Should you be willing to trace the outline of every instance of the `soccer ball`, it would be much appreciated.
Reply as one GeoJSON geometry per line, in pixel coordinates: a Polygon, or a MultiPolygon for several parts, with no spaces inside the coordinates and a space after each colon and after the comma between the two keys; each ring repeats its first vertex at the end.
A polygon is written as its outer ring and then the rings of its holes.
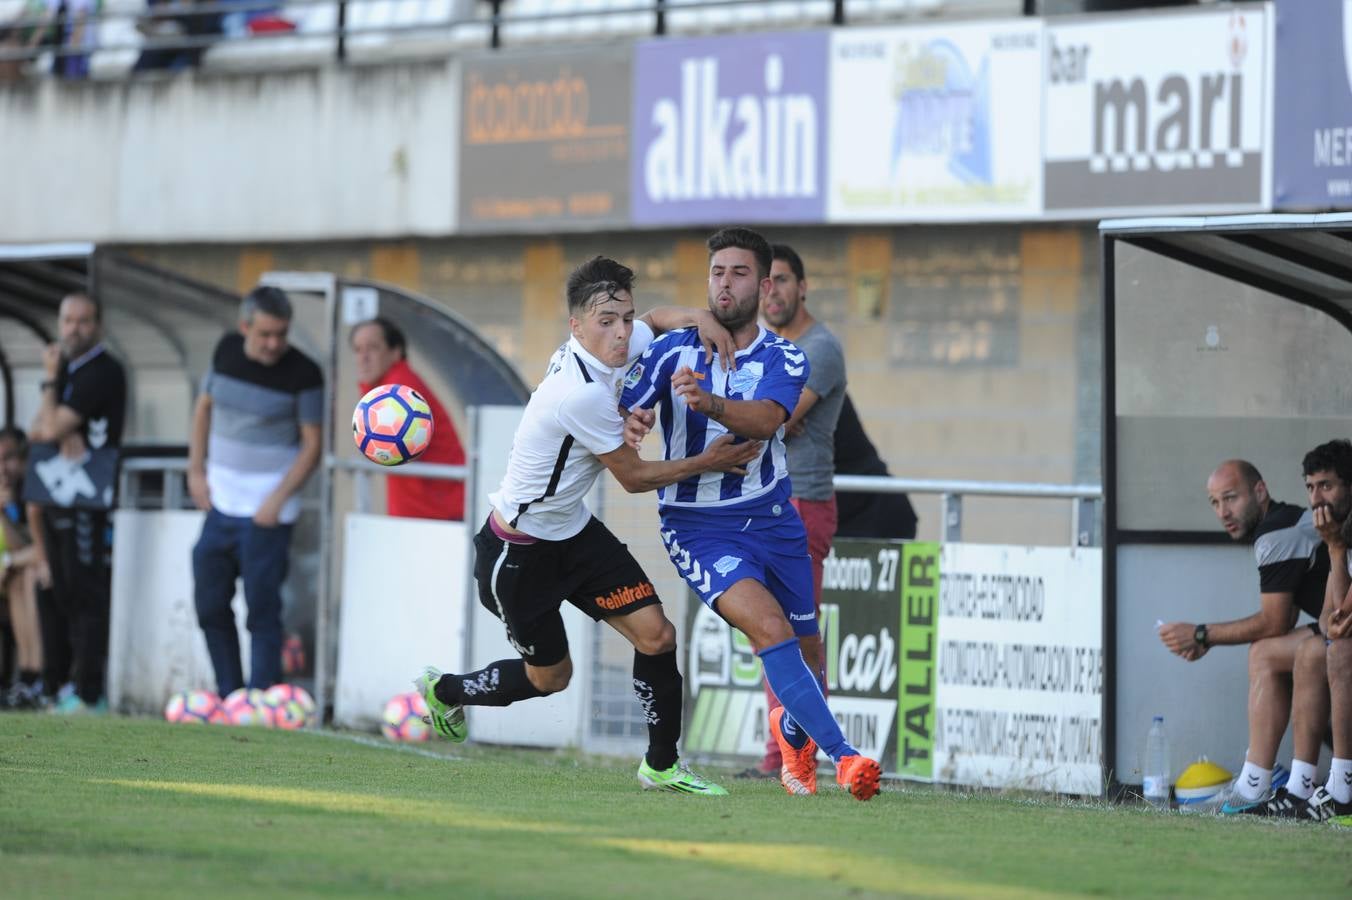
{"type": "Polygon", "coordinates": [[[357,403],[353,416],[353,436],[358,449],[370,460],[384,466],[400,465],[416,458],[426,450],[432,438],[433,422],[430,406],[418,392],[409,387],[395,384],[387,384],[372,389],[357,403]]]}
{"type": "Polygon", "coordinates": [[[425,723],[421,717],[428,715],[428,709],[421,695],[415,691],[397,695],[388,702],[384,708],[381,731],[391,741],[419,742],[428,740],[431,734],[431,726],[425,723]]]}
{"type": "Polygon", "coordinates": [[[164,712],[165,719],[172,723],[213,724],[223,722],[225,718],[219,697],[213,692],[204,690],[193,690],[176,693],[172,696],[166,705],[164,712]]]}
{"type": "Polygon", "coordinates": [[[1224,768],[1203,758],[1185,768],[1178,778],[1174,789],[1179,811],[1190,812],[1212,811],[1224,797],[1226,788],[1233,776],[1224,768]]]}
{"type": "Polygon", "coordinates": [[[240,688],[227,695],[222,704],[225,720],[228,724],[242,726],[257,725],[270,726],[274,724],[273,711],[266,703],[263,690],[240,688]]]}
{"type": "Polygon", "coordinates": [[[263,703],[271,711],[272,723],[275,727],[290,730],[304,728],[314,717],[316,710],[315,702],[308,692],[298,686],[287,684],[278,684],[268,689],[264,694],[263,703]]]}

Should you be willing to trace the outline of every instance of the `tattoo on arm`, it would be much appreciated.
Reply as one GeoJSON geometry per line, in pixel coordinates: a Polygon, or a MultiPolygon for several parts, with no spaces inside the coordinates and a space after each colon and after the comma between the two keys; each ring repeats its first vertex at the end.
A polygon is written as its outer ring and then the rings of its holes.
{"type": "Polygon", "coordinates": [[[709,417],[715,420],[719,420],[723,416],[725,409],[724,399],[717,396],[713,396],[710,404],[709,417]]]}

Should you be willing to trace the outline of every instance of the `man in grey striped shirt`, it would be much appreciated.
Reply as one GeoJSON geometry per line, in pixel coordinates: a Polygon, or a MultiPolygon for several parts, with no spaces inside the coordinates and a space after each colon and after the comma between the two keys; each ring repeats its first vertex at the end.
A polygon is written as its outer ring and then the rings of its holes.
{"type": "Polygon", "coordinates": [[[258,287],[242,300],[238,332],[225,335],[216,347],[197,400],[190,443],[188,483],[195,505],[208,513],[192,557],[195,604],[222,697],[245,685],[232,602],[236,580],[242,577],[248,612],[251,658],[248,688],[266,689],[281,679],[282,615],[280,589],[287,575],[291,531],[300,511],[299,491],[319,461],[321,446],[323,376],[317,364],[287,342],[293,309],[285,293],[277,288],[258,287]]]}

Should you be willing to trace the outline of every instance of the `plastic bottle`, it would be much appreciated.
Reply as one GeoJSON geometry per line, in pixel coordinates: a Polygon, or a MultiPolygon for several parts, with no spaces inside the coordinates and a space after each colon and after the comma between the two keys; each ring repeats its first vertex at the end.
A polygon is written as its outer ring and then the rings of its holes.
{"type": "Polygon", "coordinates": [[[1146,739],[1145,757],[1142,771],[1143,779],[1143,793],[1147,801],[1156,806],[1164,808],[1169,808],[1170,775],[1168,742],[1163,716],[1155,716],[1146,739]]]}

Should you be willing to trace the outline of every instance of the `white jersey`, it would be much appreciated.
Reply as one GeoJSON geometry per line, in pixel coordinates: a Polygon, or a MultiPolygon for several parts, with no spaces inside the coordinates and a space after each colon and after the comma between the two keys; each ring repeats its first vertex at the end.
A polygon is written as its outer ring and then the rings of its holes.
{"type": "Polygon", "coordinates": [[[526,534],[544,540],[564,540],[580,532],[592,515],[583,500],[604,467],[597,457],[618,449],[623,443],[623,421],[617,405],[629,364],[646,350],[654,336],[648,324],[635,319],[627,361],[621,366],[607,368],[571,337],[552,357],[547,373],[530,398],[514,437],[506,474],[499,489],[489,497],[492,504],[507,522],[526,534]]]}

